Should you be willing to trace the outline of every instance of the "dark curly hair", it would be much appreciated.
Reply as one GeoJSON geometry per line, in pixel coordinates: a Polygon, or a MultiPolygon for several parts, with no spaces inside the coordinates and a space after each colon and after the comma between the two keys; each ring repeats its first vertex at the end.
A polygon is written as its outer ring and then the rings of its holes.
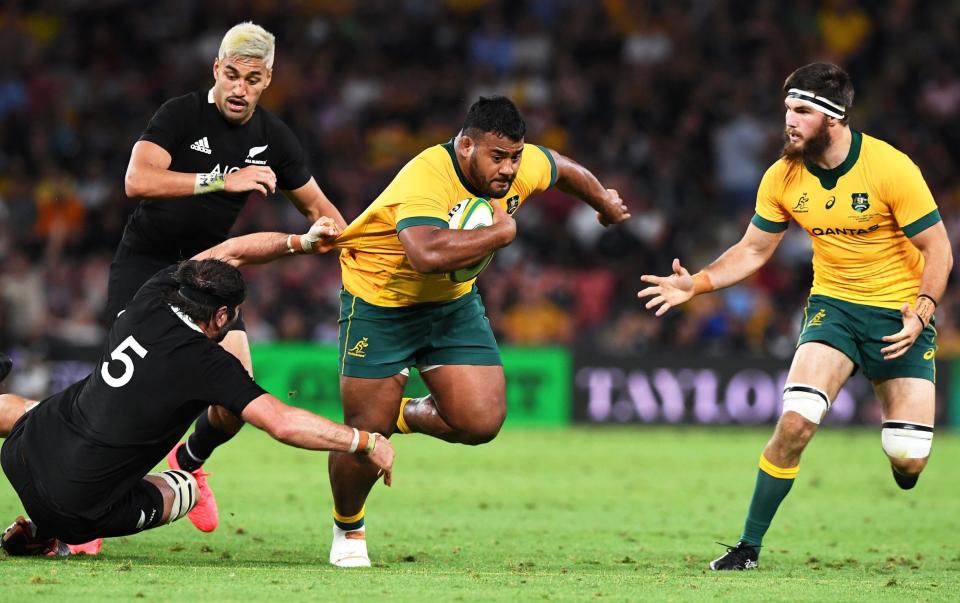
{"type": "Polygon", "coordinates": [[[178,308],[196,322],[210,322],[219,308],[225,306],[229,309],[231,320],[236,314],[236,309],[245,300],[246,288],[241,272],[229,263],[213,259],[204,260],[186,260],[179,263],[172,278],[178,285],[163,293],[163,298],[165,302],[178,308]]]}

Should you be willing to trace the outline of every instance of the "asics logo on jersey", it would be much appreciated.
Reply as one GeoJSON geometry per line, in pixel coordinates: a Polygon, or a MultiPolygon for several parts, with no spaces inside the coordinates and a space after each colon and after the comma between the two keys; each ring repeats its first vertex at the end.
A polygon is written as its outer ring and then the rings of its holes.
{"type": "Polygon", "coordinates": [[[930,348],[924,353],[923,358],[925,360],[931,360],[934,358],[935,354],[935,350],[934,348],[930,348]]]}
{"type": "Polygon", "coordinates": [[[836,197],[835,196],[831,196],[827,201],[825,205],[825,209],[831,209],[834,205],[836,201],[836,197]]]}
{"type": "Polygon", "coordinates": [[[351,349],[347,351],[347,354],[354,357],[363,358],[366,356],[365,349],[369,345],[367,337],[364,337],[358,341],[351,349]]]}
{"type": "Polygon", "coordinates": [[[245,160],[246,163],[260,165],[264,165],[268,162],[265,160],[258,160],[252,159],[257,155],[261,153],[266,150],[269,145],[265,145],[261,146],[256,146],[249,149],[248,154],[245,160]]]}
{"type": "Polygon", "coordinates": [[[820,309],[809,321],[807,324],[807,327],[821,326],[826,313],[826,309],[820,309]]]}
{"type": "Polygon", "coordinates": [[[212,150],[209,144],[207,137],[203,137],[190,145],[190,149],[209,155],[212,154],[212,150]]]}

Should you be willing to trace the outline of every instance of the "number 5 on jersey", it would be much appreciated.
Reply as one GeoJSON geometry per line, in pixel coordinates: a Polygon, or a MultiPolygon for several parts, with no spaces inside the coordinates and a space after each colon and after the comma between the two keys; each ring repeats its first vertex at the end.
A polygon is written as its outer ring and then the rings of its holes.
{"type": "Polygon", "coordinates": [[[133,336],[128,336],[110,354],[111,359],[121,361],[124,366],[123,371],[119,376],[115,377],[110,373],[109,366],[109,362],[103,362],[101,369],[101,375],[106,384],[112,387],[117,388],[124,386],[132,379],[134,371],[134,364],[132,359],[126,351],[127,349],[132,350],[138,357],[143,358],[147,355],[147,351],[137,342],[133,336]]]}

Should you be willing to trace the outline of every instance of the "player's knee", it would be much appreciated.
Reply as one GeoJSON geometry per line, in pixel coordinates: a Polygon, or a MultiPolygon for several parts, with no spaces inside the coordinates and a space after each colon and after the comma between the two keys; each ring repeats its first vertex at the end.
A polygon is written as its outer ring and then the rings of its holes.
{"type": "Polygon", "coordinates": [[[474,415],[463,421],[459,421],[460,425],[450,425],[461,433],[461,442],[470,445],[479,445],[487,443],[493,440],[498,434],[502,426],[505,419],[505,411],[490,410],[492,411],[474,415]]]}
{"type": "Polygon", "coordinates": [[[896,470],[905,475],[915,475],[920,473],[925,466],[932,447],[933,429],[931,425],[913,422],[892,420],[883,422],[881,434],[882,447],[896,470]]]}
{"type": "Polygon", "coordinates": [[[890,457],[891,463],[897,472],[903,475],[910,476],[919,475],[924,469],[929,458],[917,459],[898,459],[890,457]]]}
{"type": "Polygon", "coordinates": [[[787,383],[784,388],[783,399],[782,418],[790,420],[790,427],[802,435],[807,434],[811,437],[830,406],[830,400],[825,392],[813,386],[796,383],[787,383]],[[805,421],[798,421],[800,417],[805,421]]]}
{"type": "Polygon", "coordinates": [[[199,489],[196,480],[193,475],[188,472],[180,470],[167,470],[155,475],[161,478],[169,488],[167,493],[170,501],[169,512],[164,523],[171,523],[185,516],[198,503],[199,489]]]}

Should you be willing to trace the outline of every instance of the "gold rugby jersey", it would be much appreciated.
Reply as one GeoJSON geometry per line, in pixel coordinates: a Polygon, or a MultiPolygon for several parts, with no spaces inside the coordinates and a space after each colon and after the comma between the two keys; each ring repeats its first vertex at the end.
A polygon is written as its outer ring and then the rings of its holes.
{"type": "MultiPolygon", "coordinates": [[[[344,288],[356,297],[376,306],[398,307],[427,302],[450,301],[467,294],[472,288],[476,279],[461,283],[451,281],[446,274],[423,274],[414,270],[407,259],[397,233],[410,226],[429,225],[448,228],[448,213],[460,201],[483,196],[473,190],[459,168],[452,141],[425,149],[403,167],[388,186],[366,210],[346,228],[337,240],[337,246],[342,248],[340,258],[344,288]]],[[[531,144],[525,144],[516,179],[504,197],[490,200],[499,203],[511,215],[531,196],[552,186],[557,177],[557,167],[548,149],[531,144]]]]}
{"type": "Polygon", "coordinates": [[[758,189],[756,211],[751,223],[768,232],[782,232],[791,219],[797,222],[813,240],[813,260],[814,276],[811,294],[820,294],[855,303],[897,309],[905,302],[912,303],[916,297],[924,264],[924,257],[909,239],[941,220],[937,206],[917,166],[903,153],[881,140],[853,131],[851,147],[845,162],[833,169],[826,170],[809,163],[780,159],[767,170],[758,189]]]}

